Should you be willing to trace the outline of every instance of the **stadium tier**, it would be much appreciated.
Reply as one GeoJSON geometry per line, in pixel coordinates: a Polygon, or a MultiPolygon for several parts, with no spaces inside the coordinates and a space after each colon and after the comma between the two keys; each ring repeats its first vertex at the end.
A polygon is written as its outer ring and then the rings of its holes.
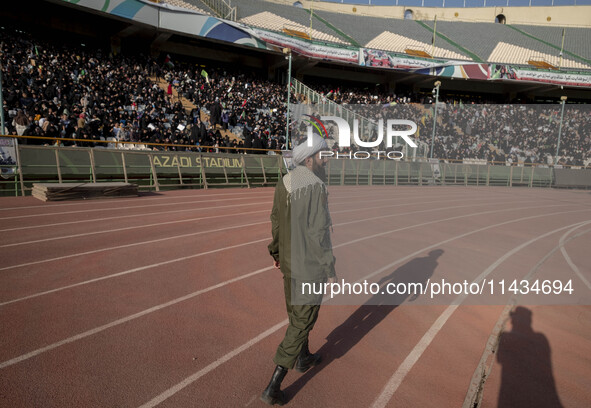
{"type": "Polygon", "coordinates": [[[591,42],[590,40],[591,32],[590,28],[570,27],[566,28],[528,25],[514,25],[513,28],[520,30],[526,35],[531,35],[541,42],[545,42],[551,45],[554,50],[559,49],[561,45],[563,29],[565,36],[564,44],[565,58],[576,58],[578,55],[580,60],[584,58],[587,64],[591,64],[591,42]],[[572,57],[569,53],[575,54],[572,57]]]}
{"type": "Polygon", "coordinates": [[[591,407],[591,316],[591,19],[581,27],[547,26],[490,23],[498,10],[489,10],[485,22],[453,21],[454,10],[436,21],[423,6],[497,4],[502,14],[509,4],[576,1],[572,0],[368,0],[336,0],[335,8],[312,10],[329,0],[12,0],[0,6],[0,398],[0,408],[198,407],[389,408],[534,408],[591,407]]]}
{"type": "MultiPolygon", "coordinates": [[[[437,21],[437,32],[446,37],[453,42],[457,43],[476,54],[484,61],[495,63],[507,63],[527,65],[529,60],[538,58],[551,59],[551,63],[557,66],[560,50],[561,35],[554,37],[553,41],[558,43],[558,47],[527,36],[509,26],[502,24],[437,21]],[[515,54],[512,47],[516,47],[519,51],[515,54]]],[[[562,63],[564,67],[582,69],[591,69],[591,65],[582,58],[570,54],[565,56],[562,63]]],[[[424,22],[426,26],[433,30],[433,22],[424,22]]],[[[587,29],[587,34],[591,34],[591,30],[587,29]]],[[[448,39],[439,39],[440,43],[448,39]]],[[[575,51],[572,49],[564,48],[568,51],[575,51]]],[[[573,35],[579,35],[576,31],[573,35]]],[[[572,34],[569,29],[569,36],[572,34]]]]}
{"type": "Polygon", "coordinates": [[[237,9],[237,17],[238,21],[245,24],[280,32],[284,32],[284,30],[294,30],[305,33],[314,39],[330,42],[339,43],[346,43],[346,39],[341,39],[335,31],[321,22],[315,21],[311,24],[310,13],[306,10],[301,8],[268,2],[262,5],[260,1],[254,0],[240,0],[233,2],[237,9]]]}
{"type": "MultiPolygon", "coordinates": [[[[435,157],[450,161],[475,160],[505,164],[527,164],[587,166],[591,160],[588,111],[568,105],[562,121],[558,99],[565,93],[570,101],[589,102],[589,93],[583,88],[560,89],[558,85],[515,81],[515,68],[483,64],[460,65],[459,76],[444,77],[448,61],[508,63],[525,66],[531,59],[573,69],[589,69],[588,61],[574,52],[584,51],[583,42],[574,38],[583,37],[589,29],[568,29],[573,38],[561,62],[556,60],[556,37],[563,30],[496,24],[438,21],[434,48],[432,22],[389,19],[309,10],[277,3],[242,0],[234,2],[238,21],[281,33],[283,39],[293,39],[294,32],[309,33],[314,43],[296,35],[301,44],[322,47],[319,37],[355,56],[351,63],[335,65],[329,59],[293,52],[291,103],[326,105],[343,116],[354,104],[381,107],[412,106],[402,112],[418,124],[416,138],[420,145],[411,158],[425,160],[431,147],[435,157]],[[544,112],[523,111],[504,105],[471,105],[478,102],[552,102],[544,112]],[[392,57],[413,53],[416,61],[429,62],[425,69],[397,70],[392,67],[392,57]],[[433,138],[433,83],[439,75],[443,81],[439,102],[445,103],[436,122],[433,138]],[[559,132],[565,135],[557,158],[556,153],[559,132]],[[433,63],[420,51],[445,60],[433,63]],[[362,58],[365,64],[379,69],[360,67],[362,58]],[[388,50],[394,54],[376,52],[372,49],[388,50]],[[354,42],[370,48],[360,50],[354,42]],[[494,129],[503,128],[504,137],[494,129]],[[309,31],[310,20],[316,32],[309,31]],[[479,80],[452,81],[456,78],[479,80]]],[[[27,29],[15,19],[15,27],[4,27],[2,63],[7,134],[31,136],[45,139],[25,139],[22,143],[70,146],[144,149],[152,142],[154,150],[248,152],[252,149],[286,148],[286,90],[288,62],[276,45],[265,45],[259,50],[215,38],[216,42],[194,35],[158,33],[127,20],[103,38],[103,46],[87,44],[81,48],[82,36],[70,31],[66,43],[58,25],[46,36],[27,29]]],[[[237,34],[239,25],[226,25],[219,19],[196,14],[184,15],[171,13],[171,17],[199,18],[222,33],[237,34]]],[[[90,27],[102,27],[105,19],[80,9],[61,8],[69,13],[64,19],[88,18],[90,27]]],[[[375,123],[380,115],[364,110],[355,114],[368,123],[375,123]]],[[[290,131],[293,140],[300,137],[293,116],[290,131]]],[[[212,13],[198,2],[193,1],[194,11],[212,13]]],[[[336,152],[350,150],[331,143],[336,152]]],[[[185,4],[177,0],[167,2],[179,7],[185,4]]],[[[549,70],[540,70],[541,75],[555,75],[549,70]]],[[[48,8],[60,7],[46,2],[48,8]]]]}
{"type": "Polygon", "coordinates": [[[591,34],[591,28],[568,28],[561,62],[559,57],[563,28],[557,27],[518,26],[514,27],[505,24],[438,21],[435,32],[435,44],[433,44],[434,21],[419,21],[376,17],[319,10],[313,10],[311,19],[310,12],[299,8],[269,2],[264,5],[267,12],[260,12],[260,8],[246,0],[235,1],[243,23],[261,27],[276,31],[282,31],[284,25],[290,22],[306,33],[311,25],[315,31],[309,36],[313,39],[337,42],[345,40],[354,45],[402,53],[408,49],[422,51],[434,57],[463,60],[468,59],[479,62],[505,63],[527,65],[530,60],[534,61],[539,60],[548,62],[553,66],[576,69],[591,69],[591,65],[588,59],[590,48],[588,39],[591,34]]]}
{"type": "Polygon", "coordinates": [[[183,1],[185,0],[166,0],[166,3],[174,6],[188,9],[199,13],[206,14],[213,14],[213,12],[203,3],[199,1],[191,0],[183,1]]]}
{"type": "MultiPolygon", "coordinates": [[[[329,22],[334,26],[339,27],[350,36],[355,39],[358,44],[370,48],[382,49],[402,53],[414,44],[418,43],[431,54],[431,50],[433,33],[411,20],[391,19],[328,12],[324,11],[314,11],[314,15],[317,15],[329,22]],[[378,48],[379,44],[385,48],[378,48]]],[[[437,41],[436,45],[439,50],[433,56],[455,59],[466,59],[471,57],[463,50],[445,41],[437,41]]]]}
{"type": "Polygon", "coordinates": [[[317,0],[328,3],[337,3],[354,5],[379,6],[399,6],[422,7],[453,8],[474,8],[497,7],[521,7],[554,6],[585,5],[591,4],[591,0],[317,0]]]}
{"type": "MultiPolygon", "coordinates": [[[[482,62],[552,69],[591,70],[591,51],[588,39],[591,34],[591,29],[587,27],[542,26],[518,24],[505,24],[504,16],[500,24],[489,22],[450,21],[444,17],[436,24],[434,19],[428,19],[417,9],[417,19],[410,13],[407,19],[391,17],[391,11],[380,17],[349,12],[320,10],[313,9],[314,2],[310,2],[305,9],[301,2],[280,1],[236,0],[232,2],[193,0],[164,0],[154,3],[135,1],[139,4],[157,4],[162,7],[175,6],[206,15],[229,18],[250,27],[272,31],[288,37],[329,44],[335,47],[361,47],[426,58],[439,58],[444,60],[482,62]]],[[[115,6],[115,14],[128,15],[128,7],[124,11],[115,6]]],[[[406,4],[382,2],[386,5],[396,4],[402,6],[406,4]]],[[[434,6],[422,3],[418,6],[434,6]]]]}

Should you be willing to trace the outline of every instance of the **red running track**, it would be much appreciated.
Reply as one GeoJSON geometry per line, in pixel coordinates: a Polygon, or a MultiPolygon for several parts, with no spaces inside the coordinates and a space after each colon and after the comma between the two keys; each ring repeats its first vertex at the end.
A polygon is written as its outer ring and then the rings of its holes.
{"type": "MultiPolygon", "coordinates": [[[[42,203],[31,197],[0,199],[0,407],[204,407],[265,406],[257,399],[273,371],[272,357],[287,325],[280,273],[273,269],[266,248],[271,236],[269,218],[273,189],[208,191],[177,191],[119,200],[42,203]]],[[[376,407],[419,406],[460,407],[478,391],[470,383],[478,376],[479,362],[486,361],[488,378],[479,397],[483,407],[507,405],[511,395],[528,394],[539,407],[558,401],[565,407],[591,406],[591,392],[586,384],[591,374],[591,308],[589,302],[591,271],[591,200],[588,192],[531,189],[430,187],[331,187],[330,203],[334,226],[333,242],[339,276],[353,280],[352,270],[378,278],[393,272],[422,272],[429,252],[435,249],[442,255],[430,266],[433,277],[471,278],[481,273],[496,279],[527,276],[572,278],[578,305],[528,305],[522,301],[538,302],[532,298],[517,299],[529,313],[529,323],[513,315],[506,323],[506,305],[449,305],[451,298],[434,305],[421,305],[406,298],[402,306],[324,305],[311,338],[311,348],[322,352],[324,363],[305,374],[289,373],[283,385],[293,407],[376,407]],[[493,355],[486,344],[493,333],[502,329],[501,342],[493,355]],[[388,254],[375,250],[384,241],[392,243],[388,254]]],[[[565,303],[563,297],[548,302],[565,303]]]]}

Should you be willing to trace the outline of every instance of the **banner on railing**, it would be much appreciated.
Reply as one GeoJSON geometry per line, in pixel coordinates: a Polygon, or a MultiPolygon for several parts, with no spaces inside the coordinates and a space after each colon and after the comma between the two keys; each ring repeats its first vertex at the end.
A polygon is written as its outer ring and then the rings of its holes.
{"type": "Polygon", "coordinates": [[[308,57],[326,60],[337,61],[358,64],[360,63],[360,54],[359,50],[340,47],[336,45],[332,46],[313,43],[277,33],[254,28],[251,30],[262,40],[268,43],[281,48],[289,48],[294,52],[308,57]]]}
{"type": "Polygon", "coordinates": [[[17,151],[18,143],[17,139],[13,138],[0,138],[0,170],[2,175],[8,175],[15,174],[18,163],[17,161],[18,159],[17,151]]]}
{"type": "Polygon", "coordinates": [[[181,7],[170,4],[166,2],[162,2],[153,0],[138,0],[140,1],[149,5],[150,5],[164,9],[171,10],[176,12],[185,13],[200,14],[204,14],[204,13],[194,10],[189,9],[185,7],[181,7]]]}
{"type": "Polygon", "coordinates": [[[363,48],[361,50],[360,66],[374,67],[409,70],[429,68],[444,65],[448,62],[444,60],[427,60],[396,55],[386,51],[363,48]]]}
{"type": "Polygon", "coordinates": [[[491,80],[514,80],[525,81],[542,82],[560,85],[572,86],[591,87],[591,75],[585,75],[563,72],[536,71],[528,70],[518,67],[506,65],[492,64],[491,67],[491,80]]]}
{"type": "Polygon", "coordinates": [[[591,74],[580,74],[564,72],[554,72],[528,69],[514,66],[439,59],[426,59],[409,57],[385,51],[365,48],[357,50],[336,46],[315,44],[304,40],[294,38],[278,33],[257,29],[252,29],[253,33],[268,44],[281,48],[289,48],[294,52],[308,57],[338,62],[346,62],[363,66],[408,71],[420,74],[451,78],[483,80],[512,80],[541,82],[559,85],[591,87],[591,74]]]}
{"type": "Polygon", "coordinates": [[[193,154],[179,155],[181,154],[153,154],[153,162],[156,167],[161,168],[187,168],[194,167],[199,168],[203,166],[207,168],[241,168],[242,166],[240,159],[233,157],[222,157],[200,156],[193,154]]]}
{"type": "Polygon", "coordinates": [[[426,69],[415,70],[414,72],[420,74],[451,78],[471,79],[484,80],[490,79],[490,68],[489,64],[467,63],[452,63],[448,62],[448,63],[436,66],[426,69]]]}

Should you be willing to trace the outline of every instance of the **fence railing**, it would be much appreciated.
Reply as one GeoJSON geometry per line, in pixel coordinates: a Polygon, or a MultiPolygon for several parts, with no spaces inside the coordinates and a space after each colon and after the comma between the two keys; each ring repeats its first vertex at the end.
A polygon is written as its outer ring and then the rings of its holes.
{"type": "Polygon", "coordinates": [[[215,12],[219,17],[227,20],[236,21],[237,17],[237,9],[231,5],[229,1],[223,0],[200,0],[215,12]]]}
{"type": "Polygon", "coordinates": [[[456,8],[494,7],[526,7],[545,6],[545,7],[557,5],[563,6],[576,5],[585,5],[589,4],[586,0],[562,0],[558,1],[552,0],[432,0],[428,1],[422,0],[330,0],[323,0],[327,2],[352,4],[357,5],[401,6],[421,7],[456,8]]]}
{"type": "Polygon", "coordinates": [[[391,160],[330,160],[327,166],[328,185],[419,185],[499,186],[552,187],[554,180],[554,173],[552,168],[530,167],[502,166],[470,164],[431,163],[423,162],[406,162],[391,160]]]}
{"type": "Polygon", "coordinates": [[[19,161],[17,165],[3,167],[3,176],[0,180],[0,195],[29,195],[34,183],[43,182],[76,183],[124,182],[137,184],[140,189],[159,191],[163,189],[225,187],[248,187],[274,185],[286,170],[281,155],[177,152],[173,151],[135,151],[99,148],[18,145],[19,161]]]}
{"type": "MultiPolygon", "coordinates": [[[[120,181],[137,184],[140,190],[158,191],[167,189],[229,187],[274,186],[287,170],[281,155],[176,152],[172,151],[131,151],[95,148],[19,145],[19,166],[2,166],[2,177],[0,181],[0,196],[30,195],[34,183],[42,182],[71,183],[94,183],[120,181]]],[[[408,162],[384,159],[380,160],[341,159],[328,160],[326,171],[328,185],[382,186],[416,185],[502,186],[586,188],[591,190],[591,169],[566,169],[530,166],[510,166],[483,164],[408,162]]]]}
{"type": "MultiPolygon", "coordinates": [[[[354,124],[354,120],[358,120],[359,126],[359,135],[371,135],[373,131],[377,129],[378,123],[375,121],[365,117],[344,106],[333,101],[294,78],[292,78],[293,91],[297,94],[302,95],[306,103],[313,104],[316,112],[321,115],[328,116],[336,116],[347,121],[351,128],[354,124]]],[[[424,142],[419,142],[419,148],[411,148],[405,143],[401,143],[403,153],[405,158],[410,158],[414,160],[419,159],[426,159],[428,151],[428,147],[424,142]]]]}

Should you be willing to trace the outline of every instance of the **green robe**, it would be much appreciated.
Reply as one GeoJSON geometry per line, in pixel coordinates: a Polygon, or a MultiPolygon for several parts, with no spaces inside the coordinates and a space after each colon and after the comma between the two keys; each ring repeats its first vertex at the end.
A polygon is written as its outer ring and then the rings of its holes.
{"type": "Polygon", "coordinates": [[[279,181],[275,191],[273,207],[271,215],[273,240],[268,247],[270,253],[276,261],[280,262],[281,270],[285,276],[302,281],[322,281],[335,276],[335,259],[333,255],[330,235],[331,219],[328,207],[328,194],[325,183],[305,166],[298,166],[279,181]]]}

